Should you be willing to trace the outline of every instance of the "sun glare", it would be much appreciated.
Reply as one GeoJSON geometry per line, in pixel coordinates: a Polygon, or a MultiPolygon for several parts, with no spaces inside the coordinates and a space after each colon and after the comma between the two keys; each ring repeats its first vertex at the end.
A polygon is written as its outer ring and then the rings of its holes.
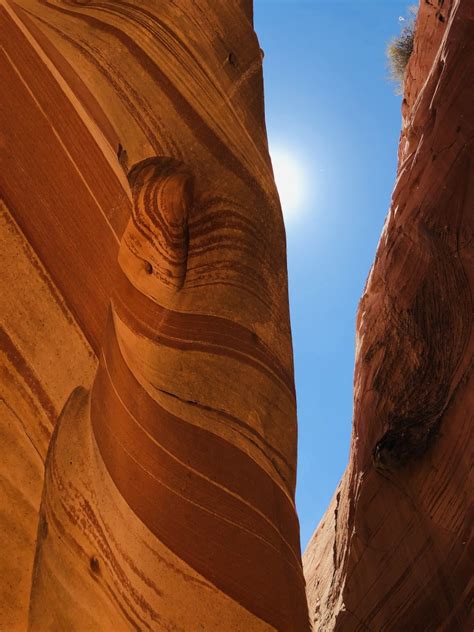
{"type": "Polygon", "coordinates": [[[294,218],[302,212],[305,195],[305,190],[304,173],[301,165],[291,152],[277,148],[270,151],[276,184],[280,197],[283,213],[286,221],[294,218]]]}

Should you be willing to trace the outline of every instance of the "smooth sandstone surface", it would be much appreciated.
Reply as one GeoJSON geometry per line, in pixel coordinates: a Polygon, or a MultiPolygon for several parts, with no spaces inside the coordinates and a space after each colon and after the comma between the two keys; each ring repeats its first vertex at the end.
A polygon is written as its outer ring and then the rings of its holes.
{"type": "Polygon", "coordinates": [[[414,48],[405,79],[398,173],[391,206],[358,311],[354,387],[354,424],[349,465],[331,503],[304,554],[310,617],[316,631],[466,631],[474,629],[472,581],[474,561],[472,536],[474,384],[473,378],[474,200],[474,6],[471,0],[424,0],[420,3],[414,48]]]}
{"type": "Polygon", "coordinates": [[[284,228],[267,147],[263,110],[261,54],[252,24],[250,1],[17,2],[1,0],[1,85],[8,85],[0,110],[0,170],[2,257],[2,402],[1,435],[7,456],[0,464],[2,553],[0,563],[0,628],[7,630],[309,630],[294,496],[296,465],[296,412],[288,306],[284,228]]]}

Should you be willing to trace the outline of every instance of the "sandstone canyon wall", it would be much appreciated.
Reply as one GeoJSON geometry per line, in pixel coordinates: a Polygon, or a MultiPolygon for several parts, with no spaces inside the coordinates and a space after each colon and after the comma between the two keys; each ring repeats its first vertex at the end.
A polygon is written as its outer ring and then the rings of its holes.
{"type": "Polygon", "coordinates": [[[416,632],[437,630],[467,632],[474,628],[472,579],[474,566],[472,535],[473,481],[472,477],[474,405],[472,303],[474,281],[474,3],[470,0],[422,0],[419,8],[413,52],[407,68],[402,109],[403,118],[397,179],[390,209],[358,310],[354,388],[354,423],[349,465],[327,512],[316,531],[304,555],[310,616],[315,630],[416,632]]]}
{"type": "Polygon", "coordinates": [[[296,411],[288,308],[284,228],[268,152],[263,113],[261,54],[253,28],[251,3],[246,0],[106,1],[74,0],[0,0],[1,57],[0,152],[2,315],[0,571],[0,628],[6,630],[248,630],[304,631],[309,627],[294,499],[296,462],[296,411]]]}
{"type": "MultiPolygon", "coordinates": [[[[0,0],[0,78],[4,89],[0,98],[1,294],[0,469],[0,630],[125,630],[306,631],[309,627],[294,500],[296,461],[296,414],[288,307],[284,229],[268,153],[263,112],[261,54],[252,24],[252,3],[246,0],[43,0],[0,0]]],[[[354,393],[354,428],[349,467],[304,556],[310,619],[316,631],[472,630],[472,429],[474,407],[472,318],[474,191],[474,3],[470,0],[422,0],[405,85],[398,174],[391,207],[359,308],[354,393]]]]}

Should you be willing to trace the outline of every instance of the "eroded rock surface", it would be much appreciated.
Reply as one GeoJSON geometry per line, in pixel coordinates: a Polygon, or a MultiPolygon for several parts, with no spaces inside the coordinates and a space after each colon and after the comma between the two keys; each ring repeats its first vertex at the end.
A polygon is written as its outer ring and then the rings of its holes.
{"type": "Polygon", "coordinates": [[[2,438],[12,448],[0,467],[0,480],[9,500],[1,505],[2,543],[0,575],[10,577],[0,592],[0,620],[7,630],[62,630],[305,630],[309,628],[294,498],[296,462],[296,414],[288,307],[284,229],[264,131],[261,52],[253,29],[251,1],[111,2],[1,0],[1,85],[8,85],[0,109],[2,221],[5,319],[2,438]]]}
{"type": "Polygon", "coordinates": [[[472,302],[474,283],[474,4],[469,0],[421,1],[413,51],[407,70],[397,179],[391,206],[358,311],[354,395],[354,422],[350,462],[331,505],[313,537],[304,556],[310,614],[315,630],[368,631],[471,630],[473,626],[472,601],[473,550],[472,546],[473,456],[472,432],[474,409],[472,302]]]}

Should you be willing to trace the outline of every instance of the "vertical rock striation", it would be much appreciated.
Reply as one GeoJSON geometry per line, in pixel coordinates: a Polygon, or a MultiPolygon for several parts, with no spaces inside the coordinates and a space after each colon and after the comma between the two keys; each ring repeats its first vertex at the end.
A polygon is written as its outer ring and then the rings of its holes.
{"type": "Polygon", "coordinates": [[[309,626],[294,499],[296,459],[296,413],[288,307],[284,229],[265,134],[260,50],[253,28],[250,1],[149,2],[1,0],[0,5],[2,40],[0,71],[9,91],[1,98],[0,189],[11,280],[7,282],[5,357],[5,405],[9,411],[1,430],[12,444],[12,462],[1,466],[0,480],[12,490],[0,517],[10,534],[17,527],[16,549],[6,541],[0,569],[21,581],[21,592],[12,585],[0,594],[1,618],[13,629],[50,630],[307,630],[309,626]],[[7,287],[14,282],[22,284],[20,293],[7,287]],[[31,470],[29,487],[21,478],[31,470]]]}
{"type": "Polygon", "coordinates": [[[311,620],[316,630],[408,630],[469,630],[473,628],[472,597],[472,481],[474,407],[472,305],[474,282],[474,5],[470,0],[424,1],[420,3],[414,48],[405,79],[398,173],[392,203],[358,311],[354,389],[354,422],[350,461],[332,503],[305,552],[304,561],[311,620]]]}

